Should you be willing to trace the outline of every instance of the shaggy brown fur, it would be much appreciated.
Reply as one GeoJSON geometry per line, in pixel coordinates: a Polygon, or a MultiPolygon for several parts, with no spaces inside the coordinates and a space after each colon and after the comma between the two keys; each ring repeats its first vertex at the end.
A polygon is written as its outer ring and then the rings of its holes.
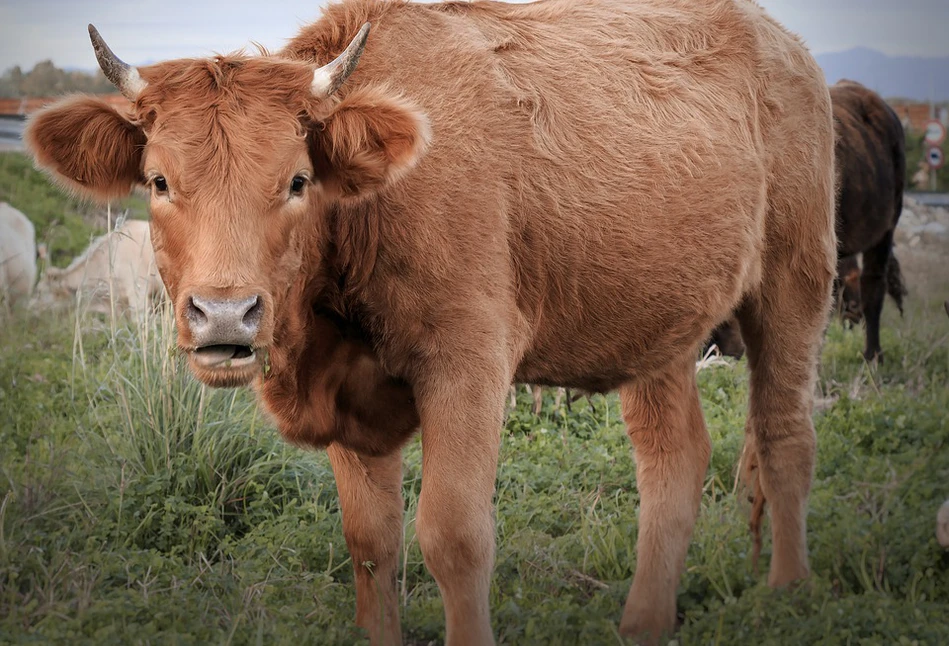
{"type": "Polygon", "coordinates": [[[104,198],[122,195],[134,181],[151,181],[155,255],[178,310],[180,347],[194,349],[182,306],[190,296],[259,297],[263,311],[256,345],[261,361],[249,369],[194,370],[212,386],[254,382],[284,435],[296,442],[328,447],[339,486],[345,534],[356,569],[357,621],[377,644],[401,642],[395,584],[402,532],[400,446],[416,425],[421,427],[424,475],[417,515],[418,542],[444,599],[448,644],[492,643],[488,593],[494,555],[492,500],[506,393],[513,380],[599,391],[620,388],[641,493],[637,569],[619,630],[652,644],[675,629],[677,586],[698,507],[710,449],[695,385],[693,358],[705,337],[737,306],[752,373],[747,438],[759,501],[770,501],[774,545],[769,583],[780,587],[808,574],[804,512],[814,463],[812,389],[835,268],[833,137],[830,101],[820,70],[802,45],[748,0],[547,1],[523,5],[454,2],[438,5],[350,0],[329,7],[278,55],[165,62],[138,70],[147,84],[129,117],[95,107],[95,99],[73,99],[35,116],[26,135],[39,164],[84,194],[104,198]],[[365,20],[374,25],[359,66],[337,95],[324,100],[310,94],[312,70],[340,53],[365,20]],[[288,190],[296,174],[310,179],[300,197],[288,190]]]}
{"type": "Polygon", "coordinates": [[[865,359],[871,360],[880,356],[879,327],[885,293],[890,292],[902,314],[902,297],[906,293],[898,263],[893,253],[893,234],[902,211],[905,174],[905,141],[902,125],[898,117],[879,95],[855,82],[842,80],[830,88],[837,136],[836,161],[839,180],[839,193],[837,205],[837,230],[840,259],[862,253],[862,269],[859,273],[859,298],[866,327],[865,359]]]}

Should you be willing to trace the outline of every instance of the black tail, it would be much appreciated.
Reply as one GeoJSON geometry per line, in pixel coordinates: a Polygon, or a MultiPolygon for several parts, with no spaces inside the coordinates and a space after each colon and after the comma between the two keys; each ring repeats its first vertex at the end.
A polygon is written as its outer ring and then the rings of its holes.
{"type": "Polygon", "coordinates": [[[898,260],[891,251],[886,270],[886,289],[888,294],[893,298],[896,303],[901,315],[903,315],[903,297],[909,293],[905,285],[898,260]]]}

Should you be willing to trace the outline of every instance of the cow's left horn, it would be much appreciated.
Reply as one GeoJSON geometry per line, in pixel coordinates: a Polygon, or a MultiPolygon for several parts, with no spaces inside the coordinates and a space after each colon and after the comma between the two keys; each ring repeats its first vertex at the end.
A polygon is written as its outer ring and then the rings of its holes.
{"type": "Polygon", "coordinates": [[[335,59],[326,65],[315,70],[311,87],[315,96],[322,98],[327,98],[336,92],[354,70],[365,47],[370,27],[369,22],[363,24],[356,36],[342,53],[335,59]]]}
{"type": "Polygon", "coordinates": [[[134,101],[147,83],[142,79],[137,69],[124,62],[115,55],[93,25],[89,23],[88,28],[94,51],[100,67],[108,80],[129,100],[134,101]]]}

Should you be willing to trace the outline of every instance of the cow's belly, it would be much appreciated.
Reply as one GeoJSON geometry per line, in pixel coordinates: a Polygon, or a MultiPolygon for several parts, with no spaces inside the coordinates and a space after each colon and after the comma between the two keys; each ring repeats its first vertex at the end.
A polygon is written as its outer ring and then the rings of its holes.
{"type": "Polygon", "coordinates": [[[692,207],[667,217],[627,215],[612,219],[604,229],[612,235],[598,235],[579,244],[556,246],[562,253],[549,257],[540,276],[520,276],[521,282],[539,281],[540,303],[525,300],[518,305],[529,323],[531,338],[515,372],[517,381],[574,387],[594,391],[611,390],[628,380],[655,373],[672,361],[694,352],[715,325],[728,316],[743,295],[760,280],[765,197],[762,187],[751,181],[747,187],[733,187],[727,206],[714,199],[687,205],[683,202],[668,204],[669,208],[692,207]]]}

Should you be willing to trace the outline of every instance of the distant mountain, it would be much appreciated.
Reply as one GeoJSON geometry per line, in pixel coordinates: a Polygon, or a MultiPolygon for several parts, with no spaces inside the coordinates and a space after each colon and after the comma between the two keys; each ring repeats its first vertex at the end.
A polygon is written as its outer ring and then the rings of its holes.
{"type": "Polygon", "coordinates": [[[871,49],[860,47],[841,52],[817,55],[816,59],[823,69],[828,82],[832,84],[843,78],[858,81],[887,98],[904,98],[927,102],[931,96],[937,101],[949,101],[949,57],[910,57],[906,56],[892,57],[871,49]]]}

